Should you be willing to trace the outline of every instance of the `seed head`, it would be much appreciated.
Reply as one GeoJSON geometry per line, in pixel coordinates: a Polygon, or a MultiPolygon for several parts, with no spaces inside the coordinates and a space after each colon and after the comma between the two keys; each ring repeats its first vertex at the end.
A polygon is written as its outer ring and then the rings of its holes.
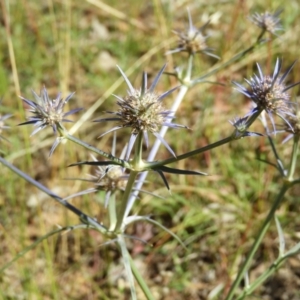
{"type": "Polygon", "coordinates": [[[245,95],[253,101],[257,105],[256,109],[265,110],[268,114],[275,128],[274,123],[271,113],[276,114],[288,123],[286,116],[294,116],[293,111],[290,104],[290,96],[287,91],[299,83],[292,84],[288,86],[284,85],[284,81],[296,62],[292,64],[282,76],[280,76],[281,65],[281,61],[277,59],[274,71],[272,76],[268,75],[263,75],[262,71],[258,63],[257,66],[260,75],[255,75],[249,80],[244,79],[249,85],[251,89],[247,89],[238,83],[236,82],[232,82],[237,86],[237,90],[245,95]]]}
{"type": "Polygon", "coordinates": [[[120,71],[129,89],[128,94],[124,97],[114,96],[118,99],[117,104],[119,108],[117,112],[106,111],[107,113],[115,116],[111,118],[102,118],[94,121],[96,122],[113,121],[117,121],[119,125],[102,134],[100,137],[110,132],[123,128],[131,128],[131,136],[125,158],[127,160],[138,133],[143,133],[146,146],[148,146],[148,133],[150,132],[160,140],[175,157],[175,155],[173,151],[162,137],[158,133],[160,127],[165,126],[176,128],[187,128],[184,126],[172,123],[170,122],[174,117],[172,112],[164,109],[162,102],[163,99],[178,87],[174,88],[160,95],[155,92],[153,92],[165,68],[164,65],[155,78],[149,89],[147,87],[147,74],[143,72],[142,87],[139,89],[134,89],[124,72],[119,68],[120,71]]]}
{"type": "Polygon", "coordinates": [[[208,22],[200,28],[198,29],[194,26],[192,21],[191,16],[189,9],[188,8],[189,27],[187,30],[182,32],[174,30],[173,32],[179,37],[178,43],[178,47],[175,49],[167,52],[167,54],[175,53],[180,52],[187,52],[191,55],[195,54],[196,53],[201,52],[213,57],[219,59],[219,57],[210,52],[214,50],[206,45],[206,40],[208,37],[203,34],[203,30],[208,24],[208,22]]]}
{"type": "Polygon", "coordinates": [[[280,25],[280,20],[279,15],[282,13],[283,9],[277,9],[273,14],[269,12],[268,11],[260,14],[256,12],[251,16],[249,18],[253,23],[264,30],[276,35],[276,31],[283,30],[283,28],[281,24],[280,25]]]}
{"type": "Polygon", "coordinates": [[[31,135],[33,135],[47,126],[51,126],[55,135],[57,132],[57,127],[63,122],[73,122],[65,118],[67,116],[78,112],[81,108],[74,109],[66,113],[62,112],[66,103],[70,100],[74,93],[70,94],[64,99],[61,98],[61,94],[58,94],[56,99],[50,99],[47,91],[44,86],[39,97],[33,90],[32,93],[36,101],[36,102],[20,97],[24,102],[30,106],[29,111],[34,115],[27,118],[29,121],[19,124],[20,125],[34,124],[37,128],[33,131],[31,135]]]}

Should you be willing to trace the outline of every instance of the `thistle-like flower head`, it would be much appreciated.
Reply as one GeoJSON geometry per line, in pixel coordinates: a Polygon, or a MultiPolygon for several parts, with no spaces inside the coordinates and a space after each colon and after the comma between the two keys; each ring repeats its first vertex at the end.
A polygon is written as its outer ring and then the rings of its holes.
{"type": "Polygon", "coordinates": [[[287,118],[290,124],[285,126],[285,131],[289,132],[295,135],[300,135],[300,111],[297,111],[295,114],[295,116],[288,116],[287,118]]]}
{"type": "Polygon", "coordinates": [[[294,115],[291,115],[287,116],[288,123],[285,123],[283,126],[283,131],[290,133],[284,140],[283,143],[288,142],[286,141],[290,140],[293,136],[298,135],[299,137],[300,133],[300,113],[298,105],[295,105],[295,110],[294,115]]]}
{"type": "MultiPolygon", "coordinates": [[[[77,193],[64,198],[66,200],[78,196],[94,192],[101,191],[105,191],[105,208],[106,208],[112,195],[119,190],[120,191],[125,191],[125,190],[129,176],[129,174],[126,174],[124,168],[117,165],[112,164],[112,162],[106,161],[99,161],[92,155],[93,161],[88,161],[71,164],[70,166],[84,165],[88,165],[97,166],[96,170],[95,175],[89,175],[90,179],[79,179],[81,180],[90,182],[94,183],[94,187],[77,193]]],[[[141,189],[132,188],[132,191],[135,192],[137,191],[152,195],[153,196],[162,198],[152,193],[141,189]]],[[[184,174],[189,174],[204,175],[203,173],[186,171],[184,174]]],[[[132,194],[133,198],[138,196],[133,193],[132,194]]],[[[166,180],[162,173],[161,177],[162,176],[166,182],[166,180]]],[[[166,167],[167,170],[174,170],[166,167]]],[[[123,157],[124,153],[120,156],[123,157]]]]}
{"type": "Polygon", "coordinates": [[[232,82],[237,86],[237,90],[245,95],[253,101],[257,105],[256,109],[265,110],[268,114],[273,124],[275,130],[274,120],[273,122],[272,113],[277,115],[280,117],[288,124],[287,116],[293,116],[293,110],[290,103],[290,96],[287,91],[291,88],[300,83],[296,83],[286,86],[284,83],[284,81],[290,72],[293,67],[295,62],[290,66],[284,74],[280,76],[281,66],[281,60],[277,59],[273,75],[264,75],[258,63],[257,66],[259,75],[255,75],[248,80],[246,78],[245,80],[251,88],[247,89],[238,83],[236,82],[232,82]]]}
{"type": "MultiPolygon", "coordinates": [[[[119,190],[124,191],[126,186],[129,175],[125,173],[123,168],[119,166],[115,165],[109,164],[109,162],[98,162],[96,158],[92,155],[93,161],[89,162],[85,162],[82,164],[96,165],[97,167],[94,175],[89,175],[90,179],[80,179],[80,180],[94,183],[94,187],[85,190],[69,196],[64,199],[66,200],[78,196],[99,191],[105,191],[105,207],[107,207],[110,198],[112,194],[119,190]]],[[[71,166],[78,165],[76,164],[72,164],[71,166]]]]}
{"type": "Polygon", "coordinates": [[[189,9],[188,10],[189,26],[187,30],[185,31],[178,31],[174,30],[173,32],[177,35],[179,39],[178,42],[178,47],[175,49],[167,52],[167,54],[175,53],[180,52],[187,52],[191,55],[200,52],[204,53],[215,58],[219,59],[219,57],[210,52],[214,50],[206,45],[206,40],[208,37],[203,34],[203,29],[207,26],[209,22],[208,22],[198,29],[193,24],[191,16],[189,9]]]}
{"type": "Polygon", "coordinates": [[[237,139],[244,137],[253,136],[262,136],[262,134],[254,132],[251,132],[247,131],[247,130],[251,124],[249,124],[250,119],[248,115],[247,115],[243,117],[238,117],[232,120],[232,122],[230,119],[229,123],[234,126],[236,130],[234,134],[234,137],[237,139]]]}
{"type": "Polygon", "coordinates": [[[47,126],[51,126],[55,135],[57,132],[57,127],[63,122],[72,122],[71,120],[64,118],[79,111],[81,108],[74,109],[68,112],[64,113],[63,110],[65,105],[70,99],[74,93],[70,94],[64,99],[61,98],[61,94],[57,95],[56,99],[50,99],[47,91],[44,86],[39,97],[33,90],[32,92],[36,102],[20,97],[24,102],[30,106],[29,111],[34,115],[29,117],[28,116],[28,121],[20,124],[19,125],[35,124],[33,125],[37,128],[33,131],[31,135],[33,135],[47,126]]]}
{"type": "Polygon", "coordinates": [[[155,78],[149,89],[147,86],[147,74],[143,72],[142,87],[138,89],[133,88],[128,78],[120,68],[119,69],[129,89],[128,94],[124,97],[114,96],[118,99],[117,104],[119,108],[117,112],[106,111],[110,114],[114,115],[114,117],[108,118],[102,118],[94,121],[97,122],[112,121],[116,121],[120,124],[101,135],[102,136],[110,132],[123,128],[131,128],[131,136],[125,158],[127,160],[138,133],[143,133],[146,145],[148,146],[148,133],[150,132],[160,140],[175,157],[175,155],[173,151],[159,134],[160,127],[165,126],[174,128],[187,127],[176,124],[170,122],[174,117],[172,112],[164,109],[162,102],[163,99],[178,87],[174,88],[160,95],[155,92],[154,90],[165,68],[164,65],[155,78]]]}
{"type": "Polygon", "coordinates": [[[284,30],[280,22],[280,20],[279,15],[282,13],[283,9],[277,9],[273,14],[267,11],[263,13],[260,14],[256,12],[251,16],[249,18],[253,23],[264,30],[269,32],[277,36],[276,31],[284,30]]]}
{"type": "Polygon", "coordinates": [[[107,166],[98,166],[96,170],[95,175],[91,175],[91,179],[90,181],[94,182],[95,186],[96,187],[90,191],[97,191],[101,190],[106,192],[105,199],[105,207],[107,207],[110,198],[112,194],[118,190],[120,190],[124,191],[126,187],[127,182],[129,175],[124,173],[124,169],[122,167],[114,165],[109,165],[107,166]]]}
{"type": "Polygon", "coordinates": [[[123,190],[125,189],[128,178],[128,174],[124,174],[124,168],[114,165],[110,165],[106,166],[98,166],[95,173],[92,177],[93,180],[96,185],[97,189],[102,190],[109,192],[113,192],[118,189],[123,190]]]}

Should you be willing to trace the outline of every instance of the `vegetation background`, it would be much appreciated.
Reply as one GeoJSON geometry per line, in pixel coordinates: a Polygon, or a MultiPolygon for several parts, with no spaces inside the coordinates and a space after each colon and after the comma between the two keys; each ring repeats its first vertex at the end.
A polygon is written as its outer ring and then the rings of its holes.
{"type": "MultiPolygon", "coordinates": [[[[88,183],[67,178],[85,178],[94,171],[88,167],[66,169],[67,164],[91,158],[89,153],[69,143],[59,146],[50,160],[47,156],[54,139],[51,130],[42,131],[30,138],[31,127],[17,127],[25,118],[25,111],[19,95],[32,100],[31,89],[37,92],[45,85],[52,98],[60,91],[65,98],[70,92],[76,92],[69,104],[71,108],[83,107],[84,111],[72,117],[75,122],[68,127],[72,133],[106,151],[111,149],[112,135],[97,139],[111,125],[91,122],[106,110],[113,110],[116,106],[115,98],[110,94],[125,95],[126,87],[116,67],[120,66],[136,87],[140,85],[141,71],[146,70],[151,79],[166,61],[168,71],[184,63],[187,56],[179,54],[165,55],[166,51],[176,47],[176,38],[171,30],[187,28],[187,7],[189,7],[195,25],[200,26],[211,20],[205,31],[209,36],[208,43],[223,62],[252,44],[260,31],[247,17],[255,12],[274,11],[279,7],[285,8],[281,16],[284,31],[261,47],[209,79],[225,85],[199,84],[189,91],[178,113],[176,122],[191,127],[189,131],[170,130],[165,138],[176,153],[182,153],[221,139],[231,133],[231,126],[228,121],[237,116],[243,116],[249,109],[250,103],[233,89],[231,80],[242,81],[256,73],[255,62],[260,63],[266,73],[271,73],[276,57],[283,58],[283,70],[299,57],[300,5],[298,0],[285,1],[194,1],[151,1],[49,0],[45,1],[13,0],[0,0],[0,93],[3,97],[1,113],[12,113],[13,117],[7,122],[12,127],[5,133],[10,143],[1,142],[1,148],[6,154],[7,159],[63,197],[91,187],[88,183]]],[[[261,162],[256,158],[272,160],[270,147],[265,137],[254,137],[237,141],[212,151],[178,163],[177,168],[199,170],[209,173],[208,177],[172,176],[168,178],[172,192],[171,196],[157,176],[150,173],[146,189],[163,196],[165,200],[144,195],[135,203],[134,212],[144,215],[148,213],[179,236],[187,245],[187,252],[168,234],[148,224],[140,223],[130,228],[129,233],[147,241],[147,245],[129,239],[128,244],[135,261],[157,299],[209,299],[210,292],[221,284],[228,288],[237,270],[272,202],[278,179],[274,168],[261,162]]],[[[101,247],[104,241],[101,235],[93,231],[81,230],[50,238],[28,253],[0,275],[0,299],[129,299],[128,288],[120,254],[114,246],[101,247]]],[[[0,178],[0,267],[10,260],[20,251],[43,235],[57,227],[79,223],[77,218],[36,189],[1,166],[0,178]]],[[[293,257],[249,299],[300,299],[300,257],[293,257]]],[[[299,187],[295,185],[278,212],[288,248],[300,240],[300,228],[299,187]]],[[[278,253],[277,233],[274,223],[266,236],[251,268],[250,279],[256,277],[273,262],[278,253]]],[[[102,205],[103,197],[101,193],[72,199],[72,204],[105,223],[106,212],[102,205]]],[[[195,60],[194,75],[206,74],[217,62],[214,58],[199,54],[195,60]]],[[[280,144],[285,136],[278,134],[275,139],[283,159],[288,161],[291,149],[288,144],[280,144]]],[[[175,78],[164,76],[157,90],[164,91],[177,84],[175,78]]],[[[117,138],[117,154],[121,152],[129,137],[124,130],[117,138]]],[[[300,81],[300,66],[298,62],[289,77],[290,82],[300,81]]],[[[157,157],[165,158],[170,155],[163,146],[157,157]]],[[[264,133],[261,124],[256,121],[252,130],[264,133]]],[[[166,107],[171,107],[173,95],[166,99],[166,107]]],[[[295,100],[300,91],[297,86],[292,92],[295,100]]]]}

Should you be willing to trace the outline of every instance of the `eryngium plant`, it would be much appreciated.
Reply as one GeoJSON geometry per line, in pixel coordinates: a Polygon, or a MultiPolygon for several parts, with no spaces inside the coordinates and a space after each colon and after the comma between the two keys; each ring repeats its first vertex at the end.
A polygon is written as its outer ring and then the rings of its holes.
{"type": "MultiPolygon", "coordinates": [[[[95,184],[93,188],[65,198],[61,198],[27,175],[13,166],[0,156],[0,162],[31,183],[42,190],[77,215],[83,223],[78,226],[82,228],[93,228],[100,232],[108,239],[108,243],[116,242],[120,249],[130,284],[132,298],[136,299],[134,284],[131,274],[133,273],[148,299],[154,299],[138,271],[135,267],[127,249],[125,241],[127,224],[139,221],[150,221],[149,217],[133,215],[128,216],[125,211],[129,206],[129,200],[135,190],[135,185],[140,173],[151,170],[159,173],[168,189],[171,189],[163,173],[205,175],[204,173],[167,167],[167,165],[242,138],[263,135],[247,130],[263,111],[267,112],[275,128],[272,114],[279,115],[285,122],[285,129],[293,134],[294,140],[292,159],[289,167],[285,169],[273,147],[278,169],[282,169],[281,175],[284,180],[281,189],[276,198],[253,246],[228,294],[226,299],[230,300],[237,291],[241,278],[245,278],[246,285],[242,295],[246,295],[252,285],[247,280],[246,272],[249,268],[249,264],[288,188],[298,182],[293,179],[299,138],[299,118],[290,103],[290,96],[287,91],[298,83],[286,86],[284,82],[291,70],[293,65],[281,76],[281,61],[277,60],[273,75],[264,75],[258,64],[258,75],[253,76],[250,80],[246,80],[251,88],[247,89],[236,82],[239,91],[255,102],[256,107],[243,117],[237,118],[230,122],[234,128],[233,134],[219,141],[177,156],[158,131],[163,127],[181,128],[186,126],[171,123],[175,113],[164,108],[162,100],[177,88],[174,88],[162,94],[156,94],[155,89],[160,78],[164,71],[165,66],[160,70],[149,89],[147,82],[147,74],[143,72],[142,85],[140,89],[135,89],[123,71],[119,69],[129,89],[128,94],[123,97],[115,96],[117,100],[118,110],[106,112],[113,117],[99,119],[95,122],[113,121],[119,124],[105,133],[116,131],[122,128],[128,128],[131,134],[125,159],[115,157],[114,151],[107,153],[71,136],[63,126],[62,122],[71,122],[66,117],[80,109],[64,112],[64,107],[73,94],[62,100],[59,94],[56,99],[50,99],[45,87],[42,91],[40,96],[33,92],[36,102],[22,98],[30,107],[31,116],[28,121],[20,125],[33,124],[36,128],[32,134],[46,127],[51,127],[54,133],[61,138],[66,138],[106,158],[110,161],[97,161],[76,163],[71,165],[87,164],[98,167],[95,173],[88,180],[95,184]],[[88,216],[67,202],[68,198],[100,190],[106,192],[105,203],[109,216],[108,226],[102,224],[102,221],[88,216]],[[153,135],[164,144],[173,157],[162,161],[151,159],[144,160],[143,141],[148,146],[148,133],[153,135]],[[120,201],[114,201],[117,190],[122,190],[120,201]],[[133,146],[135,146],[133,158],[130,157],[133,146]]],[[[202,52],[215,57],[210,51],[206,44],[206,37],[202,32],[203,28],[197,29],[192,23],[189,11],[189,29],[185,32],[176,32],[180,39],[178,48],[170,52],[188,52],[189,60],[186,72],[187,76],[181,80],[183,95],[191,85],[202,82],[201,78],[191,81],[193,57],[195,53],[202,52]]],[[[256,20],[263,31],[254,45],[238,54],[203,76],[205,78],[244,56],[258,46],[265,31],[275,32],[278,28],[279,21],[273,17],[273,22],[269,15],[260,17],[256,16],[256,20]]],[[[3,123],[7,117],[3,115],[0,119],[0,130],[6,127],[3,123]]],[[[174,237],[173,233],[151,219],[152,224],[158,225],[169,232],[174,237]]],[[[280,255],[284,255],[284,247],[280,247],[280,255]]],[[[52,148],[51,153],[58,143],[57,141],[52,148]]],[[[272,140],[267,130],[268,138],[272,140]]]]}

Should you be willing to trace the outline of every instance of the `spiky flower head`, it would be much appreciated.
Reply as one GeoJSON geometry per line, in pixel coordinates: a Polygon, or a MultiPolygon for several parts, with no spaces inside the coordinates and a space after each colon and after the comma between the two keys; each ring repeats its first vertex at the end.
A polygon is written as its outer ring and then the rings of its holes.
{"type": "Polygon", "coordinates": [[[255,13],[251,16],[249,18],[253,23],[264,30],[269,32],[277,36],[276,31],[284,30],[280,22],[280,21],[279,15],[282,13],[283,9],[278,9],[273,13],[271,13],[267,11],[263,13],[255,13]]]}
{"type": "Polygon", "coordinates": [[[262,136],[262,134],[254,132],[251,132],[247,131],[247,130],[251,124],[251,121],[248,115],[247,115],[243,117],[238,117],[233,119],[232,122],[230,119],[229,123],[234,126],[236,130],[234,133],[234,137],[237,139],[244,137],[251,136],[262,136]]]}
{"type": "Polygon", "coordinates": [[[285,129],[285,131],[289,132],[295,135],[300,135],[300,111],[299,111],[295,113],[295,116],[288,116],[287,118],[289,122],[289,123],[288,127],[286,124],[285,129]]]}
{"type": "MultiPolygon", "coordinates": [[[[298,105],[295,102],[294,111],[294,115],[291,115],[287,116],[288,123],[285,123],[283,126],[283,131],[289,133],[291,133],[284,139],[283,143],[284,143],[291,139],[294,135],[300,136],[300,113],[298,105]]],[[[282,131],[281,129],[280,131],[282,131]]]]}
{"type": "Polygon", "coordinates": [[[206,39],[209,37],[203,34],[203,31],[208,24],[210,22],[208,22],[198,29],[193,24],[191,16],[189,9],[188,10],[189,26],[187,30],[185,31],[178,31],[174,30],[173,32],[177,35],[179,39],[178,42],[178,46],[176,49],[168,51],[167,54],[170,54],[180,52],[187,52],[191,55],[195,54],[196,53],[201,52],[213,57],[219,59],[219,57],[210,52],[213,51],[213,48],[208,47],[206,43],[206,39]]]}
{"type": "MultiPolygon", "coordinates": [[[[94,187],[77,193],[64,198],[66,200],[78,196],[94,192],[101,191],[105,191],[105,206],[106,208],[111,197],[115,192],[119,191],[125,191],[126,186],[129,178],[129,174],[125,173],[125,169],[122,167],[117,165],[111,164],[113,162],[105,161],[98,161],[92,154],[93,161],[86,161],[72,164],[69,166],[86,165],[98,166],[94,175],[89,175],[90,179],[80,179],[80,180],[94,183],[94,187]]],[[[152,195],[153,196],[161,198],[161,197],[150,192],[140,189],[132,188],[132,196],[137,197],[136,191],[152,195]]],[[[185,171],[184,175],[185,174],[192,174],[203,175],[203,173],[195,172],[191,172],[185,171]]],[[[166,167],[167,170],[174,170],[166,167]]],[[[124,153],[120,156],[123,158],[124,153]]],[[[164,181],[166,180],[162,174],[164,181]]]]}
{"type": "Polygon", "coordinates": [[[128,174],[124,174],[124,168],[114,165],[109,165],[105,167],[99,165],[94,176],[92,176],[97,187],[101,190],[113,192],[118,189],[123,190],[125,189],[128,178],[128,174]]]}
{"type": "Polygon", "coordinates": [[[174,156],[176,155],[166,142],[159,134],[160,127],[165,126],[176,128],[182,127],[185,128],[187,127],[170,122],[174,117],[172,112],[164,109],[162,102],[163,99],[178,87],[174,88],[160,95],[155,92],[154,90],[165,68],[165,64],[155,78],[149,89],[147,86],[147,74],[143,72],[142,85],[141,89],[135,89],[132,85],[127,77],[122,70],[118,67],[129,89],[128,94],[124,97],[114,96],[118,99],[117,104],[119,108],[117,112],[106,111],[110,114],[114,115],[114,117],[97,119],[95,122],[113,121],[117,121],[119,125],[109,130],[100,136],[100,137],[110,132],[123,128],[131,128],[131,136],[128,147],[127,153],[124,159],[128,159],[131,149],[138,134],[143,133],[146,145],[148,146],[148,133],[151,133],[161,141],[174,156]]]}
{"type": "Polygon", "coordinates": [[[286,86],[284,83],[284,81],[294,66],[295,62],[290,66],[284,74],[280,76],[281,66],[282,64],[280,59],[277,59],[273,74],[274,75],[264,75],[258,63],[257,66],[259,75],[255,75],[248,80],[246,78],[245,80],[251,88],[247,89],[238,83],[236,82],[232,82],[237,86],[237,90],[245,95],[253,101],[257,105],[256,110],[265,110],[268,114],[272,122],[274,130],[275,128],[274,122],[272,114],[276,114],[280,117],[288,124],[287,116],[294,116],[293,111],[291,107],[290,100],[290,96],[287,91],[291,88],[300,83],[296,83],[286,86]]]}
{"type": "Polygon", "coordinates": [[[91,181],[95,183],[95,188],[90,191],[106,191],[105,200],[105,207],[107,207],[110,198],[112,194],[118,190],[124,191],[127,183],[128,178],[128,174],[125,174],[123,168],[119,166],[113,165],[106,166],[98,166],[96,170],[95,175],[91,175],[91,181]]]}
{"type": "MultiPolygon", "coordinates": [[[[94,175],[89,175],[90,179],[80,179],[78,180],[86,181],[94,183],[94,187],[85,190],[69,196],[65,198],[65,200],[90,193],[101,191],[105,191],[105,207],[107,207],[110,198],[112,194],[119,190],[124,191],[128,180],[129,175],[124,172],[124,168],[120,167],[121,166],[107,164],[107,162],[98,162],[96,158],[92,155],[93,161],[89,162],[84,162],[84,164],[97,165],[97,167],[94,175]]],[[[76,164],[72,164],[71,166],[78,165],[76,164]]]]}
{"type": "Polygon", "coordinates": [[[72,122],[71,120],[64,118],[79,111],[81,108],[74,109],[68,112],[64,113],[63,111],[65,106],[73,95],[73,92],[64,99],[62,98],[60,92],[55,99],[50,99],[47,91],[44,86],[39,97],[33,90],[32,93],[36,101],[36,102],[27,99],[23,97],[20,97],[24,102],[30,106],[29,111],[34,115],[27,118],[29,121],[19,124],[20,125],[34,124],[37,128],[33,131],[31,135],[33,135],[47,126],[51,126],[55,135],[57,132],[57,127],[63,122],[72,122]]]}

